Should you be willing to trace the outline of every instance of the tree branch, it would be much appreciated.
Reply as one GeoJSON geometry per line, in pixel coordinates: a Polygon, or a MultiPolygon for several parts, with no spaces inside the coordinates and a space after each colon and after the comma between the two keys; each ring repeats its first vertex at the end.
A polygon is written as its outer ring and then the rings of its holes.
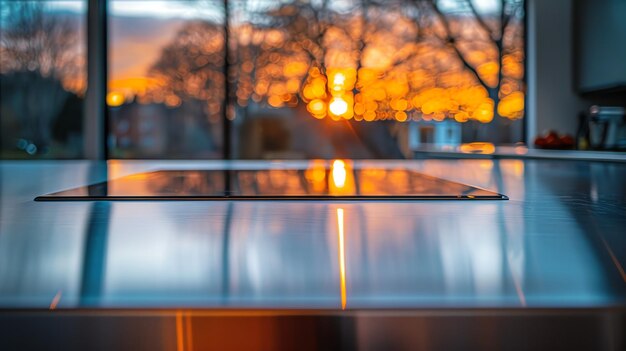
{"type": "Polygon", "coordinates": [[[478,12],[472,0],[467,0],[467,2],[469,6],[471,11],[479,25],[484,31],[486,31],[491,40],[495,41],[496,39],[494,31],[491,29],[478,12]]]}
{"type": "Polygon", "coordinates": [[[452,34],[448,20],[443,13],[439,8],[435,0],[430,0],[431,6],[437,17],[442,24],[445,32],[445,40],[448,46],[452,47],[453,49],[464,66],[467,69],[471,72],[477,81],[487,89],[491,87],[481,78],[476,68],[469,64],[469,63],[465,58],[463,54],[456,44],[456,39],[452,34]]]}

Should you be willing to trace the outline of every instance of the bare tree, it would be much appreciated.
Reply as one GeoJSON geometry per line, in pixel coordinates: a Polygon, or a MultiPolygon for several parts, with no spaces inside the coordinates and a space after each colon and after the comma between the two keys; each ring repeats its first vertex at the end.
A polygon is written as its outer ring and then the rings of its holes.
{"type": "Polygon", "coordinates": [[[2,1],[0,16],[3,24],[0,34],[0,74],[4,76],[3,111],[19,123],[19,133],[21,137],[29,139],[38,147],[47,146],[51,143],[51,121],[56,117],[69,93],[66,89],[72,89],[79,92],[84,88],[84,68],[79,49],[77,24],[70,19],[59,14],[47,12],[43,2],[2,1]]]}
{"type": "MultiPolygon", "coordinates": [[[[340,9],[330,1],[295,0],[277,5],[266,5],[258,11],[247,7],[253,2],[239,2],[229,8],[233,18],[229,27],[219,32],[219,23],[191,24],[164,50],[162,58],[152,69],[152,73],[165,79],[164,89],[179,97],[194,91],[194,97],[220,109],[211,98],[224,99],[225,94],[234,95],[233,103],[245,111],[250,100],[277,107],[307,104],[313,99],[323,99],[328,106],[333,96],[329,86],[333,70],[343,70],[353,75],[353,82],[345,93],[353,97],[355,110],[375,90],[385,90],[383,98],[377,98],[367,118],[357,113],[347,123],[352,124],[351,130],[358,132],[365,123],[353,123],[354,120],[405,120],[421,116],[440,119],[454,117],[458,111],[465,112],[466,119],[472,119],[472,104],[493,101],[493,114],[497,114],[499,101],[507,93],[503,87],[508,84],[507,90],[521,91],[519,77],[511,75],[506,66],[507,55],[520,54],[519,24],[512,26],[519,17],[521,0],[503,0],[497,16],[492,13],[482,15],[470,0],[459,0],[451,12],[435,0],[360,0],[346,3],[352,7],[340,9]],[[459,103],[447,113],[445,102],[435,114],[423,108],[418,95],[428,91],[448,93],[438,87],[468,89],[474,86],[484,87],[485,96],[469,97],[470,103],[459,103]],[[229,39],[229,89],[224,89],[224,53],[220,56],[218,52],[224,45],[212,45],[226,34],[229,39]],[[313,98],[306,96],[306,91],[316,79],[320,94],[313,98]],[[208,64],[216,59],[219,64],[208,64]]],[[[498,126],[504,118],[494,118],[483,138],[505,138],[498,126]]],[[[362,142],[370,137],[362,135],[362,142]]],[[[385,143],[378,139],[373,144],[385,143]]]]}
{"type": "MultiPolygon", "coordinates": [[[[489,128],[484,128],[482,138],[498,142],[508,139],[503,132],[510,128],[502,128],[503,117],[498,114],[498,106],[503,96],[502,86],[507,81],[519,81],[520,77],[510,77],[505,70],[505,56],[521,49],[521,31],[519,22],[523,8],[523,0],[499,0],[497,10],[489,15],[481,14],[473,0],[459,0],[456,4],[458,13],[446,13],[443,9],[441,0],[410,0],[420,13],[430,12],[437,21],[441,30],[436,35],[455,55],[467,71],[471,73],[476,82],[486,89],[490,98],[493,102],[495,118],[489,124],[489,128]],[[496,76],[491,78],[492,72],[481,72],[476,63],[469,59],[468,47],[472,42],[478,42],[486,43],[484,50],[495,50],[496,62],[496,76]],[[454,18],[461,21],[469,18],[481,31],[478,37],[468,37],[463,31],[464,27],[463,22],[455,26],[454,18]]],[[[423,16],[419,19],[424,20],[423,16]]]]}
{"type": "MultiPolygon", "coordinates": [[[[176,108],[180,120],[179,124],[181,129],[190,129],[208,131],[211,136],[208,141],[214,151],[218,146],[221,135],[214,126],[219,124],[223,115],[225,93],[224,60],[224,40],[223,29],[221,25],[211,21],[195,20],[184,25],[177,33],[171,42],[162,49],[160,57],[151,67],[148,73],[158,84],[154,85],[140,98],[149,102],[165,103],[167,107],[176,108]]],[[[179,141],[178,146],[184,145],[185,141],[179,141]]]]}

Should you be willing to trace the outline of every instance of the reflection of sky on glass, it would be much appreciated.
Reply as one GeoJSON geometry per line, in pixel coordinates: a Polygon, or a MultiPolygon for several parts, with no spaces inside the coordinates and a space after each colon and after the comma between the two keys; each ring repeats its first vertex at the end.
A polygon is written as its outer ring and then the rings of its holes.
{"type": "Polygon", "coordinates": [[[65,12],[76,13],[84,13],[87,6],[86,1],[78,1],[59,1],[49,2],[48,5],[49,9],[53,11],[65,12]]]}
{"type": "MultiPolygon", "coordinates": [[[[44,13],[49,14],[47,13],[66,15],[86,15],[87,5],[87,0],[72,0],[68,1],[24,1],[19,3],[33,4],[42,3],[44,13]]],[[[6,11],[11,1],[0,1],[0,28],[6,25],[2,18],[8,14],[6,11]]]]}
{"type": "MultiPolygon", "coordinates": [[[[221,16],[221,11],[219,7],[220,2],[205,1],[207,2],[179,1],[156,0],[154,1],[109,1],[109,13],[115,16],[158,18],[174,18],[189,19],[200,18],[219,19],[221,16]],[[213,6],[214,2],[218,5],[213,6]]],[[[54,11],[62,12],[83,13],[86,8],[86,1],[54,1],[49,3],[49,8],[54,11]]]]}
{"type": "MultiPolygon", "coordinates": [[[[213,7],[213,2],[218,6],[221,2],[204,1],[199,6],[197,2],[189,1],[183,1],[152,0],[148,1],[110,1],[109,6],[110,13],[117,16],[142,17],[175,18],[182,18],[187,19],[213,17],[219,17],[220,13],[219,7],[213,7]],[[172,3],[178,3],[174,7],[172,3]]],[[[50,3],[50,9],[80,13],[84,12],[86,5],[86,1],[55,1],[50,3]]],[[[253,10],[265,10],[278,4],[278,2],[264,0],[262,1],[253,1],[231,1],[232,5],[236,6],[245,2],[248,9],[253,10]]],[[[479,11],[485,13],[489,13],[499,9],[498,1],[494,0],[474,0],[473,2],[479,11]]],[[[463,1],[453,0],[440,0],[441,7],[445,10],[455,10],[461,8],[463,1]]],[[[352,1],[343,0],[332,2],[331,7],[335,10],[341,12],[349,10],[352,6],[352,1]]]]}
{"type": "MultiPolygon", "coordinates": [[[[471,0],[477,9],[481,13],[492,13],[495,11],[499,10],[499,0],[471,0]]],[[[467,7],[465,1],[453,0],[438,0],[439,3],[442,9],[450,11],[456,10],[463,9],[467,7]]]]}
{"type": "Polygon", "coordinates": [[[117,16],[142,17],[171,18],[177,18],[190,19],[199,18],[217,20],[221,18],[221,10],[218,4],[210,1],[196,3],[188,1],[172,1],[161,0],[157,1],[113,1],[109,3],[111,14],[117,16]]]}

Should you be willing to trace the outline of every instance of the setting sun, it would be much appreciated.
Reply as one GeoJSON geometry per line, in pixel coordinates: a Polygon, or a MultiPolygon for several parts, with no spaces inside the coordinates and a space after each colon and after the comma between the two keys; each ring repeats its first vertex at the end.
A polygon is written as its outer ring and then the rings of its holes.
{"type": "Polygon", "coordinates": [[[108,93],[106,98],[107,104],[108,105],[112,107],[115,107],[120,106],[125,102],[125,98],[123,94],[119,92],[112,92],[108,93]]]}
{"type": "Polygon", "coordinates": [[[344,114],[348,111],[348,105],[346,101],[342,98],[341,97],[337,97],[333,99],[329,105],[329,111],[335,115],[340,116],[344,114]]]}

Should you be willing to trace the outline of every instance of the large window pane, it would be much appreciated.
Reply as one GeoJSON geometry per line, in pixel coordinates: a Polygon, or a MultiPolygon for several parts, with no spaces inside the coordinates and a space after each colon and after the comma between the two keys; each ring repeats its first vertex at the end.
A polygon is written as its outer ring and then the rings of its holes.
{"type": "Polygon", "coordinates": [[[83,99],[86,85],[85,68],[86,47],[85,42],[85,26],[86,2],[82,0],[52,1],[10,1],[2,0],[0,5],[0,150],[2,158],[76,158],[82,156],[82,127],[83,99]]]}
{"type": "Polygon", "coordinates": [[[116,0],[109,2],[109,76],[107,100],[110,118],[109,150],[111,158],[222,158],[222,124],[224,93],[224,16],[222,2],[209,0],[189,1],[134,1],[116,0]]]}
{"type": "Polygon", "coordinates": [[[461,0],[419,1],[391,0],[383,3],[353,0],[337,2],[307,1],[231,0],[225,10],[222,1],[110,1],[110,76],[108,102],[111,109],[111,156],[137,158],[220,158],[225,129],[222,125],[225,110],[232,121],[232,156],[240,158],[391,157],[408,156],[416,141],[452,144],[477,141],[513,143],[523,140],[524,92],[523,1],[461,0]],[[229,59],[224,68],[224,39],[229,41],[229,59]],[[224,71],[229,77],[224,88],[224,71]]]}
{"type": "Polygon", "coordinates": [[[246,158],[307,157],[397,157],[399,148],[407,157],[414,141],[457,145],[463,142],[484,141],[496,143],[513,143],[522,141],[522,119],[524,115],[524,91],[523,2],[514,0],[501,1],[479,0],[416,1],[394,0],[380,2],[351,0],[345,1],[300,1],[234,0],[230,3],[232,47],[235,51],[233,65],[233,104],[235,108],[235,151],[238,156],[246,158]]]}

